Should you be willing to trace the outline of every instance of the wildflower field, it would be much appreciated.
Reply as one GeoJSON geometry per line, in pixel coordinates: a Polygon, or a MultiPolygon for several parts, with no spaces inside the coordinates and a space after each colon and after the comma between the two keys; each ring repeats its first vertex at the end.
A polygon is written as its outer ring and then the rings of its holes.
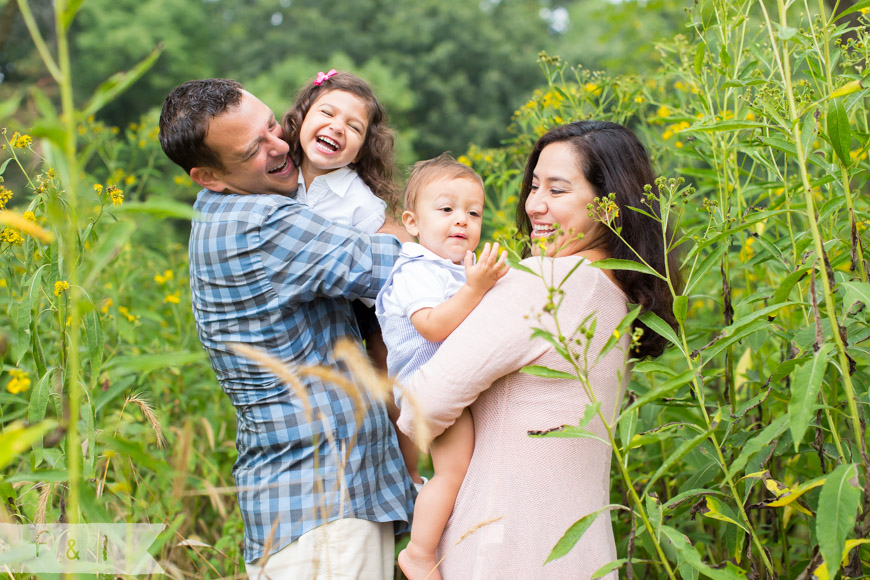
{"type": "MultiPolygon", "coordinates": [[[[642,75],[610,75],[541,54],[541,86],[510,120],[509,139],[499,148],[472,147],[461,157],[486,179],[486,237],[518,249],[514,217],[524,160],[536,138],[555,125],[582,118],[612,120],[634,128],[654,157],[661,178],[647,193],[662,200],[661,221],[678,232],[666,243],[681,257],[683,286],[673,283],[676,332],[654,316],[642,315],[645,323],[672,343],[662,358],[638,361],[619,416],[604,418],[614,454],[611,509],[579,520],[553,549],[551,559],[567,553],[596,516],[612,518],[620,558],[600,574],[618,568],[620,578],[807,579],[870,578],[870,461],[866,422],[870,411],[870,281],[867,261],[870,242],[870,0],[833,11],[825,2],[699,0],[687,7],[682,32],[655,45],[658,65],[642,75]]],[[[163,156],[157,141],[156,108],[125,128],[99,121],[100,110],[150,71],[160,51],[99,86],[93,95],[73,95],[68,34],[80,2],[55,1],[56,26],[51,47],[35,25],[27,27],[53,84],[0,103],[1,118],[26,108],[32,122],[7,126],[0,136],[0,435],[0,523],[81,522],[161,523],[167,526],[150,551],[173,578],[220,578],[243,574],[241,521],[232,486],[235,416],[200,347],[191,314],[185,240],[196,186],[163,156]]],[[[641,262],[612,265],[649,272],[641,262]]],[[[583,421],[565,433],[584,437],[583,421]]],[[[589,211],[606,212],[606,198],[589,211]]]]}

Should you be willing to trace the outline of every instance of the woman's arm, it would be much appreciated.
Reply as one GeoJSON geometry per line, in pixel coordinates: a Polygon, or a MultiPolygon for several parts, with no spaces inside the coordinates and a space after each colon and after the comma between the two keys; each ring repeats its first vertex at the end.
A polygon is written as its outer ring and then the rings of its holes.
{"type": "Polygon", "coordinates": [[[483,298],[480,303],[449,337],[430,360],[417,371],[406,384],[404,402],[398,424],[400,429],[415,439],[416,433],[416,411],[427,420],[430,440],[442,432],[497,379],[511,373],[536,360],[551,347],[542,339],[531,340],[532,328],[542,326],[535,317],[546,301],[546,287],[540,278],[518,270],[511,270],[500,283],[495,285],[483,298]]]}

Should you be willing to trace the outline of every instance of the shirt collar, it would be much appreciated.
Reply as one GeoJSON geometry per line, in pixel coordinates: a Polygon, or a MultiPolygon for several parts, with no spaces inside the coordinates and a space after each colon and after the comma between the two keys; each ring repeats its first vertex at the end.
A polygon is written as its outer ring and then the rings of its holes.
{"type": "MultiPolygon", "coordinates": [[[[357,175],[355,171],[348,166],[345,166],[320,176],[315,177],[311,184],[307,184],[306,191],[311,191],[319,181],[323,181],[331,191],[340,197],[344,197],[349,189],[352,183],[357,175]]],[[[301,187],[305,187],[304,179],[300,170],[298,180],[301,187]]]]}
{"type": "MultiPolygon", "coordinates": [[[[440,262],[447,266],[461,269],[464,273],[464,264],[455,264],[450,260],[443,258],[416,242],[403,242],[401,249],[402,253],[411,258],[422,258],[424,257],[430,260],[440,262]]],[[[473,261],[476,263],[476,254],[472,252],[473,261]]]]}

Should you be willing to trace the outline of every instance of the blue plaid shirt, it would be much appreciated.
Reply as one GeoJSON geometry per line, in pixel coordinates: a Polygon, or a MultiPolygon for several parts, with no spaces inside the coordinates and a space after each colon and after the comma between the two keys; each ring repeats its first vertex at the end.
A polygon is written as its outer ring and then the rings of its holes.
{"type": "Polygon", "coordinates": [[[201,190],[196,201],[189,248],[193,309],[199,334],[220,383],[236,408],[238,457],[233,470],[245,531],[244,559],[250,563],[264,555],[264,545],[277,521],[270,551],[275,552],[321,524],[343,517],[407,523],[413,508],[412,486],[384,405],[371,399],[359,425],[354,418],[355,404],[339,387],[309,376],[303,378],[315,421],[306,420],[305,407],[288,386],[256,364],[232,352],[227,343],[242,343],[262,348],[291,367],[305,365],[337,366],[331,348],[342,336],[360,339],[350,301],[362,297],[375,298],[399,253],[400,243],[392,236],[367,234],[325,220],[294,199],[277,195],[240,195],[201,190]]]}

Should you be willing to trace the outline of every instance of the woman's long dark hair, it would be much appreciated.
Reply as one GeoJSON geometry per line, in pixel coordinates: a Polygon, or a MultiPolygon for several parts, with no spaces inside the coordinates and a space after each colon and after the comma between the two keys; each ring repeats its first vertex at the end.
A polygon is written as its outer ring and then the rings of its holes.
{"type": "MultiPolygon", "coordinates": [[[[639,261],[635,252],[659,273],[666,275],[665,263],[667,259],[670,278],[677,293],[683,288],[678,259],[674,253],[666,256],[660,223],[627,207],[635,207],[660,215],[657,201],[653,199],[648,207],[641,202],[647,198],[643,187],[649,185],[655,189],[655,176],[648,153],[632,131],[616,123],[601,121],[579,121],[553,128],[539,139],[528,158],[517,210],[517,227],[527,240],[531,233],[531,222],[525,210],[525,204],[531,189],[534,170],[543,149],[550,144],[564,142],[570,143],[576,151],[578,165],[598,198],[604,198],[613,192],[619,211],[613,223],[614,228],[620,228],[623,240],[606,229],[607,247],[612,258],[639,261]]],[[[614,276],[631,302],[642,306],[642,312],[651,311],[675,328],[677,324],[673,312],[673,299],[670,289],[665,281],[650,275],[630,270],[613,270],[614,276]]],[[[643,328],[641,343],[636,352],[638,356],[659,356],[664,350],[667,340],[636,320],[633,326],[643,328]]],[[[669,231],[666,239],[672,239],[669,231]]]]}

